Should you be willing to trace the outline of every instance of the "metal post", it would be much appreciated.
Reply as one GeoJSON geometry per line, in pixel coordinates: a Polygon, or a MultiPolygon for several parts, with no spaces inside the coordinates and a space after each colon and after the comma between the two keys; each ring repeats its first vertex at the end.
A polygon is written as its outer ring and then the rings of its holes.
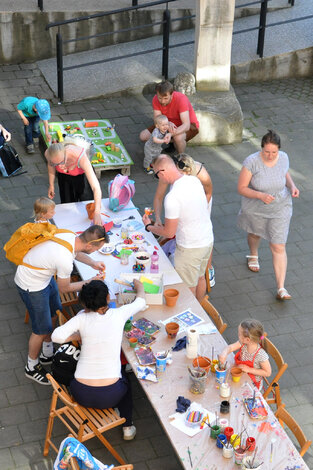
{"type": "Polygon", "coordinates": [[[42,10],[43,12],[43,0],[38,0],[38,6],[41,12],[42,10]]]}
{"type": "Polygon", "coordinates": [[[263,57],[264,45],[265,32],[266,28],[266,24],[267,8],[268,0],[262,0],[261,5],[260,17],[259,30],[258,38],[257,53],[261,59],[263,57]]]}
{"type": "Polygon", "coordinates": [[[60,27],[56,36],[56,43],[57,65],[57,76],[58,94],[59,101],[62,102],[64,98],[63,81],[63,43],[62,36],[60,32],[60,27]]]}
{"type": "Polygon", "coordinates": [[[167,9],[163,11],[163,43],[162,64],[162,76],[166,79],[168,79],[168,71],[169,49],[169,40],[170,32],[171,18],[170,11],[171,10],[167,9]]]}
{"type": "Polygon", "coordinates": [[[294,6],[295,2],[295,0],[288,0],[288,3],[292,5],[290,6],[294,6]]]}
{"type": "Polygon", "coordinates": [[[132,0],[132,6],[137,6],[138,4],[138,0],[132,0]]]}

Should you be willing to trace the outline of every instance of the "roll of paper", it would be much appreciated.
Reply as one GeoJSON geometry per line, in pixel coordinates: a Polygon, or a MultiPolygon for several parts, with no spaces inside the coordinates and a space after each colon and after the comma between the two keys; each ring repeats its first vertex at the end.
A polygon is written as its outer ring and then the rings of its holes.
{"type": "Polygon", "coordinates": [[[192,359],[196,358],[198,354],[198,332],[196,328],[192,327],[188,328],[187,331],[186,353],[187,358],[192,359]]]}

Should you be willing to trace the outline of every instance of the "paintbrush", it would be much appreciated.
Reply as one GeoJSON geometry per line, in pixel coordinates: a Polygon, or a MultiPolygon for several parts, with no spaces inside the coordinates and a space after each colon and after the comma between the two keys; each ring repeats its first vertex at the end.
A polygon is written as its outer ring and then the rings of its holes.
{"type": "Polygon", "coordinates": [[[273,453],[273,442],[271,442],[271,446],[270,457],[270,463],[272,463],[273,453]]]}
{"type": "MultiPolygon", "coordinates": [[[[220,440],[218,436],[216,436],[216,439],[220,442],[223,447],[226,445],[227,444],[225,444],[220,440]]],[[[206,423],[211,430],[212,428],[212,427],[209,422],[205,421],[205,425],[206,423]]]]}
{"type": "Polygon", "coordinates": [[[252,410],[254,408],[256,393],[256,392],[254,389],[253,395],[252,406],[252,410]]]}
{"type": "Polygon", "coordinates": [[[215,413],[215,418],[216,416],[215,424],[217,427],[218,418],[216,410],[215,413]]]}
{"type": "Polygon", "coordinates": [[[188,365],[188,370],[191,376],[196,377],[189,366],[188,365]]]}
{"type": "Polygon", "coordinates": [[[257,446],[256,446],[253,457],[251,465],[251,468],[254,468],[254,462],[258,448],[257,446]]]}
{"type": "Polygon", "coordinates": [[[188,445],[188,451],[189,457],[191,468],[193,468],[193,466],[191,458],[191,452],[188,445]]]}
{"type": "Polygon", "coordinates": [[[212,346],[212,363],[214,359],[214,346],[212,346]]]}
{"type": "Polygon", "coordinates": [[[125,280],[115,279],[114,278],[114,282],[118,283],[119,284],[124,285],[128,287],[131,287],[132,289],[134,288],[134,284],[133,282],[129,282],[125,280]]]}

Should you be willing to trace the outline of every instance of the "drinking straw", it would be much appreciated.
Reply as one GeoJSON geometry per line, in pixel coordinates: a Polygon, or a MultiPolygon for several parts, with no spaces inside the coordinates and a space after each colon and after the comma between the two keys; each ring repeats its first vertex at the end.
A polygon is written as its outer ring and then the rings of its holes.
{"type": "Polygon", "coordinates": [[[188,445],[188,451],[189,457],[191,468],[193,468],[193,466],[191,458],[191,452],[188,445]]]}

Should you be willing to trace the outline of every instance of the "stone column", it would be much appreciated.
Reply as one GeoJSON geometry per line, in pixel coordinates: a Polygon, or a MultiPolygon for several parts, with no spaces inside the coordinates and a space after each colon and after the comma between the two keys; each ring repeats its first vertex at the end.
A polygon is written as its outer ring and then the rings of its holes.
{"type": "Polygon", "coordinates": [[[232,36],[234,16],[235,0],[196,0],[195,59],[195,73],[197,90],[214,91],[227,91],[230,87],[230,76],[231,54],[232,36]]]}

